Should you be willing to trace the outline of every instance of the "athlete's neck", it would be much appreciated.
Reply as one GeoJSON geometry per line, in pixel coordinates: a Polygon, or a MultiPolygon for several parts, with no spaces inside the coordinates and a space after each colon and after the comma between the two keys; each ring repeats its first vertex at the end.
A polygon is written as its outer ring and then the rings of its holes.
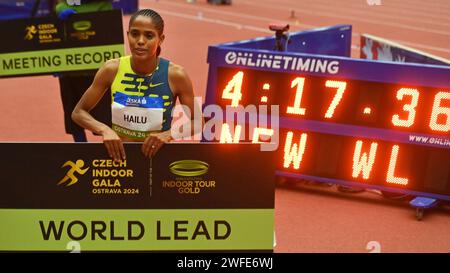
{"type": "Polygon", "coordinates": [[[134,72],[139,75],[148,75],[153,73],[156,69],[158,65],[159,57],[143,60],[137,60],[132,57],[131,58],[131,67],[134,72]]]}

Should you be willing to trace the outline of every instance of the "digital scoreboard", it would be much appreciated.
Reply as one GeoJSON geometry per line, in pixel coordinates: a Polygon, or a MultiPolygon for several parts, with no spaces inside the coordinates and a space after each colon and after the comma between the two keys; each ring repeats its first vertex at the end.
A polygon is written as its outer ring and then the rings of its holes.
{"type": "Polygon", "coordinates": [[[259,71],[246,69],[224,68],[219,68],[217,85],[219,89],[216,95],[216,100],[221,106],[254,105],[279,105],[279,113],[281,117],[286,118],[301,119],[397,130],[407,132],[416,132],[445,135],[449,136],[450,128],[450,89],[394,83],[388,83],[341,78],[339,79],[329,77],[275,72],[259,71]]]}
{"type": "MultiPolygon", "coordinates": [[[[254,105],[278,106],[279,130],[272,128],[279,136],[277,175],[314,180],[324,182],[366,187],[427,197],[450,200],[450,67],[373,61],[330,56],[238,48],[228,43],[226,46],[210,46],[208,57],[209,66],[208,85],[205,105],[217,104],[223,108],[254,105]]],[[[251,136],[241,136],[240,140],[251,140],[251,136]]]]}

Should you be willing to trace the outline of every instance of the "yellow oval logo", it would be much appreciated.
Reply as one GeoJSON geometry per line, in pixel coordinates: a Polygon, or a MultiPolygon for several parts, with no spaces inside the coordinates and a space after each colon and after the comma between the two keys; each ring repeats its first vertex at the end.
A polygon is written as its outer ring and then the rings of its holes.
{"type": "Polygon", "coordinates": [[[73,28],[76,30],[81,31],[88,30],[91,26],[91,22],[89,21],[78,21],[73,23],[73,28]]]}
{"type": "Polygon", "coordinates": [[[176,161],[170,164],[169,167],[170,172],[176,175],[193,177],[191,176],[199,176],[204,174],[208,172],[209,166],[209,164],[205,162],[197,160],[179,160],[181,161],[176,161]]]}

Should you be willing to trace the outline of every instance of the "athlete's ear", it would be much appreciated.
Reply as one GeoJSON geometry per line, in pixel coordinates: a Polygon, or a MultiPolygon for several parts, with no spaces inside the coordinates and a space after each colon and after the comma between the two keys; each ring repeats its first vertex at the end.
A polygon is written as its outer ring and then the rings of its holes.
{"type": "Polygon", "coordinates": [[[163,33],[160,38],[160,41],[159,45],[161,45],[165,38],[165,36],[163,33]]]}

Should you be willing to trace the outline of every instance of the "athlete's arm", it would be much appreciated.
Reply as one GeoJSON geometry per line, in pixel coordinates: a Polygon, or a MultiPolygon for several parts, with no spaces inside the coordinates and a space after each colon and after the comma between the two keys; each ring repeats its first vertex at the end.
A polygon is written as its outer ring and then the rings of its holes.
{"type": "MultiPolygon", "coordinates": [[[[192,83],[189,76],[183,68],[179,66],[174,66],[173,81],[172,80],[174,92],[178,98],[180,103],[183,107],[184,112],[190,120],[190,128],[191,128],[190,132],[183,132],[183,134],[176,135],[172,136],[177,139],[181,139],[187,136],[192,136],[197,133],[200,133],[203,127],[203,118],[201,114],[201,106],[201,102],[195,101],[192,83]],[[194,125],[200,124],[202,125],[199,127],[194,125]],[[194,115],[199,112],[200,114],[194,115]],[[197,111],[194,110],[197,109],[197,111]]],[[[173,131],[178,133],[178,130],[173,131]]]]}
{"type": "Polygon", "coordinates": [[[97,72],[93,82],[83,95],[75,107],[72,113],[72,118],[76,123],[82,127],[98,134],[102,135],[104,143],[107,149],[109,156],[118,161],[125,158],[125,153],[121,139],[109,126],[97,120],[89,113],[97,104],[104,95],[106,91],[112,84],[118,69],[119,61],[117,58],[106,62],[97,72]]]}
{"type": "MultiPolygon", "coordinates": [[[[184,68],[176,64],[170,63],[169,68],[168,74],[169,84],[174,96],[179,98],[181,104],[186,106],[190,111],[190,113],[186,113],[190,118],[192,122],[191,127],[191,135],[193,135],[194,125],[193,127],[194,114],[194,95],[192,83],[189,77],[184,68]]],[[[168,130],[164,132],[150,134],[145,140],[142,146],[142,152],[147,156],[154,156],[158,150],[162,147],[164,143],[168,142],[173,139],[171,134],[171,130],[168,130]]]]}

